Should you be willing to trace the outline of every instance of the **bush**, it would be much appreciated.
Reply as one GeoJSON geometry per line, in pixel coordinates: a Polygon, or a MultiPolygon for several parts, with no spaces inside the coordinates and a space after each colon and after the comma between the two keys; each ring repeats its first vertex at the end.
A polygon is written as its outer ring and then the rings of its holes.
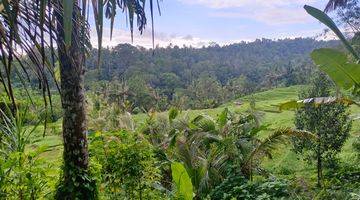
{"type": "Polygon", "coordinates": [[[225,200],[242,199],[246,199],[250,200],[252,199],[256,200],[265,199],[282,199],[289,196],[288,185],[286,181],[278,179],[271,179],[263,181],[249,181],[240,173],[230,173],[228,177],[218,186],[210,193],[211,200],[225,200]]]}
{"type": "Polygon", "coordinates": [[[38,150],[37,152],[25,153],[18,152],[12,153],[5,159],[0,159],[0,199],[41,199],[47,197],[54,190],[53,185],[50,184],[52,178],[45,172],[48,172],[50,168],[50,165],[46,164],[44,160],[38,158],[40,153],[38,150]]]}
{"type": "Polygon", "coordinates": [[[1,112],[0,117],[1,121],[0,126],[0,177],[0,197],[3,199],[43,199],[52,192],[51,189],[55,184],[51,185],[53,178],[48,175],[48,172],[51,166],[39,155],[49,149],[46,147],[36,147],[35,143],[36,141],[35,131],[40,123],[39,121],[34,127],[27,126],[28,108],[20,107],[19,108],[16,113],[6,112],[1,112]]]}
{"type": "Polygon", "coordinates": [[[109,133],[96,133],[90,144],[90,153],[91,159],[97,163],[97,169],[100,169],[101,173],[99,173],[101,182],[100,191],[104,198],[109,199],[115,198],[126,199],[158,199],[163,195],[153,186],[157,185],[160,178],[159,171],[156,166],[157,161],[154,157],[153,147],[146,141],[138,138],[136,134],[125,131],[119,131],[121,132],[109,133]]]}
{"type": "MultiPolygon", "coordinates": [[[[329,199],[352,199],[352,197],[356,194],[360,194],[360,172],[358,166],[342,166],[342,167],[335,171],[327,173],[328,179],[329,180],[325,182],[324,187],[321,191],[317,194],[316,199],[326,200],[329,199]]],[[[354,198],[357,199],[359,198],[354,198]]]]}

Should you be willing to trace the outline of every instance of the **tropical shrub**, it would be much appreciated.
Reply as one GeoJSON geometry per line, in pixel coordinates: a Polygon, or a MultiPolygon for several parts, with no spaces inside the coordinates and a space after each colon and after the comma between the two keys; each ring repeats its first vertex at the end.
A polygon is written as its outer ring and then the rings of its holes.
{"type": "Polygon", "coordinates": [[[51,184],[53,177],[49,176],[48,172],[51,166],[48,162],[41,158],[41,154],[45,152],[48,148],[46,146],[40,147],[34,145],[36,141],[33,137],[40,122],[41,121],[29,122],[27,117],[28,109],[18,109],[14,112],[10,112],[8,107],[7,113],[0,109],[1,120],[0,127],[0,197],[7,199],[37,199],[46,197],[50,197],[54,189],[54,184],[51,184]],[[35,126],[30,126],[26,124],[35,124],[35,126]],[[33,147],[28,148],[29,144],[33,147]]]}
{"type": "Polygon", "coordinates": [[[209,197],[213,200],[222,200],[245,199],[253,200],[266,199],[283,199],[289,197],[289,187],[288,183],[284,180],[278,179],[270,179],[262,181],[254,181],[252,182],[245,178],[240,171],[236,171],[236,167],[235,169],[231,170],[226,179],[210,193],[209,197]]]}
{"type": "Polygon", "coordinates": [[[315,195],[314,199],[322,199],[326,200],[339,199],[357,199],[355,200],[359,199],[360,191],[360,184],[358,180],[360,179],[360,174],[357,170],[357,172],[347,172],[342,170],[340,171],[335,173],[331,175],[331,178],[324,183],[324,187],[315,195]]]}
{"type": "Polygon", "coordinates": [[[97,96],[91,96],[89,100],[87,108],[89,113],[89,122],[88,122],[90,130],[113,131],[123,129],[131,131],[135,129],[135,125],[129,112],[122,110],[117,104],[113,103],[108,103],[101,99],[97,99],[97,96]]]}
{"type": "Polygon", "coordinates": [[[53,178],[46,173],[51,169],[51,165],[44,160],[40,158],[40,154],[46,149],[40,148],[38,150],[33,152],[27,153],[16,152],[9,154],[6,160],[0,160],[1,171],[0,178],[0,197],[7,199],[21,200],[24,199],[41,199],[46,197],[49,198],[51,197],[52,193],[55,189],[53,184],[51,184],[53,178]]]}
{"type": "Polygon", "coordinates": [[[303,132],[287,129],[277,130],[266,138],[261,140],[256,136],[260,131],[265,130],[267,126],[260,126],[255,111],[248,114],[240,114],[232,112],[228,109],[224,109],[216,119],[206,115],[199,115],[190,120],[186,114],[179,116],[179,111],[173,108],[169,112],[169,118],[159,123],[154,114],[150,114],[146,124],[142,130],[149,140],[163,152],[163,159],[164,163],[170,160],[178,161],[183,164],[191,180],[196,199],[203,199],[218,185],[226,178],[226,171],[231,165],[236,165],[241,172],[243,177],[250,180],[256,172],[261,171],[261,159],[267,156],[271,158],[271,151],[275,149],[277,144],[287,141],[291,136],[304,137],[313,137],[310,133],[303,132]]]}
{"type": "Polygon", "coordinates": [[[115,198],[126,199],[161,199],[162,193],[154,186],[159,185],[160,175],[156,165],[157,161],[154,156],[154,147],[135,133],[124,131],[117,131],[119,132],[107,133],[96,132],[91,140],[90,147],[90,156],[94,162],[96,162],[101,172],[100,183],[100,191],[105,199],[111,199],[115,198]]]}

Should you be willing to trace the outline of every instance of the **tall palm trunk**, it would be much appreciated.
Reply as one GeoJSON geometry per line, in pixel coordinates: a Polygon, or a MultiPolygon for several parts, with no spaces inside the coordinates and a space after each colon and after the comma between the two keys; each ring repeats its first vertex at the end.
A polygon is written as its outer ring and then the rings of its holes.
{"type": "MultiPolygon", "coordinates": [[[[88,149],[86,131],[86,114],[85,110],[84,79],[84,65],[85,57],[79,42],[74,39],[71,43],[70,47],[66,47],[64,43],[64,37],[63,24],[59,23],[57,28],[59,32],[58,41],[58,52],[60,65],[61,81],[61,95],[63,114],[63,141],[64,145],[63,156],[63,172],[56,197],[58,199],[93,199],[96,197],[95,193],[96,189],[95,185],[88,173],[88,166],[89,162],[88,155],[88,149]]],[[[81,29],[76,22],[79,22],[80,18],[75,12],[79,12],[79,10],[75,10],[73,16],[73,38],[78,34],[81,29]]],[[[58,13],[57,18],[58,22],[63,22],[61,14],[58,13]]]]}

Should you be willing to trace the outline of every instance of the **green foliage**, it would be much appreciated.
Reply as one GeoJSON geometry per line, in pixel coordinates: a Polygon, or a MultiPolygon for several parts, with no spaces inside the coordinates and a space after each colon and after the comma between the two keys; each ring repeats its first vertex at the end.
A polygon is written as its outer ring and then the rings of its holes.
{"type": "Polygon", "coordinates": [[[102,131],[113,131],[121,129],[130,130],[130,131],[135,129],[135,125],[132,119],[132,115],[124,109],[124,107],[119,106],[119,104],[111,102],[107,102],[99,96],[94,94],[90,96],[87,109],[89,114],[88,122],[89,126],[89,129],[95,131],[95,130],[102,131]]]}
{"type": "Polygon", "coordinates": [[[239,172],[233,169],[228,175],[226,179],[210,193],[210,198],[214,200],[222,200],[245,199],[253,200],[268,199],[285,199],[289,197],[289,186],[287,182],[283,180],[275,179],[271,179],[263,181],[259,181],[251,182],[247,179],[239,172]]]}
{"type": "Polygon", "coordinates": [[[204,75],[195,80],[187,89],[188,99],[189,97],[191,105],[189,106],[192,108],[214,108],[219,106],[224,100],[224,91],[220,83],[213,77],[208,76],[204,75]]]}
{"type": "Polygon", "coordinates": [[[176,192],[175,199],[184,200],[192,200],[193,198],[193,188],[191,180],[185,168],[182,164],[178,162],[175,162],[171,164],[172,177],[176,187],[176,192]]]}
{"type": "Polygon", "coordinates": [[[170,124],[171,123],[169,119],[171,118],[169,112],[169,116],[158,114],[157,116],[155,112],[152,112],[148,113],[148,118],[146,118],[145,123],[141,126],[139,128],[140,131],[145,135],[152,145],[156,146],[161,146],[167,138],[166,138],[171,129],[170,124]]]}
{"type": "MultiPolygon", "coordinates": [[[[257,135],[261,131],[265,130],[267,126],[259,126],[254,113],[243,115],[231,112],[229,109],[224,109],[216,119],[206,115],[200,115],[196,116],[192,119],[182,116],[172,119],[172,123],[167,120],[157,121],[154,114],[150,114],[147,120],[147,125],[142,129],[152,143],[161,148],[166,155],[166,160],[174,160],[183,163],[186,171],[190,178],[196,198],[205,198],[211,191],[224,180],[226,172],[230,165],[235,164],[240,168],[245,178],[250,179],[256,169],[260,169],[260,163],[265,156],[271,157],[272,151],[276,148],[277,144],[287,141],[291,136],[306,137],[310,135],[308,133],[286,129],[278,130],[264,139],[260,140],[257,135]]],[[[173,118],[171,112],[169,118],[173,118]]]]}
{"type": "MultiPolygon", "coordinates": [[[[183,109],[196,108],[214,108],[227,101],[247,95],[253,92],[279,86],[299,84],[306,84],[313,71],[313,65],[308,55],[314,48],[333,47],[338,43],[334,41],[323,42],[310,39],[280,40],[274,41],[265,39],[249,43],[240,43],[222,47],[216,46],[205,47],[200,49],[188,47],[181,48],[170,46],[166,48],[157,48],[153,51],[127,44],[122,44],[110,49],[103,49],[102,68],[98,69],[97,64],[97,50],[92,51],[87,63],[86,86],[91,91],[96,91],[103,94],[108,94],[108,90],[118,83],[120,76],[122,82],[126,83],[129,89],[127,96],[133,107],[144,108],[147,112],[151,109],[160,110],[166,110],[173,106],[183,109]],[[97,85],[106,80],[110,84],[100,89],[97,85]]],[[[114,94],[118,94],[123,90],[119,88],[114,94]]],[[[106,100],[111,96],[107,95],[106,100]]]]}
{"type": "Polygon", "coordinates": [[[25,152],[26,145],[30,144],[32,139],[31,137],[39,124],[40,124],[40,121],[36,123],[36,125],[31,128],[26,127],[25,121],[27,113],[27,109],[18,110],[13,114],[9,108],[5,111],[0,110],[0,114],[2,119],[1,121],[0,130],[1,131],[0,136],[1,140],[0,141],[0,153],[4,155],[15,152],[25,152]]]}
{"type": "Polygon", "coordinates": [[[349,199],[353,200],[358,199],[360,192],[360,184],[358,180],[360,179],[360,172],[358,166],[353,167],[343,166],[342,167],[332,171],[327,175],[328,179],[325,181],[324,186],[315,196],[314,199],[322,199],[326,200],[335,199],[349,199]]]}
{"type": "Polygon", "coordinates": [[[230,109],[226,108],[219,114],[218,119],[217,121],[220,127],[224,127],[227,124],[229,115],[229,110],[230,109]]]}
{"type": "Polygon", "coordinates": [[[84,170],[79,168],[79,166],[67,166],[63,165],[63,171],[56,186],[55,199],[61,200],[74,199],[83,199],[94,200],[98,199],[98,187],[96,182],[96,178],[91,174],[90,170],[84,170]],[[68,174],[64,174],[65,171],[68,174]]]}
{"type": "Polygon", "coordinates": [[[343,88],[346,90],[352,88],[355,95],[359,95],[360,67],[357,63],[358,63],[360,59],[359,55],[356,51],[346,39],[337,26],[330,17],[323,12],[313,7],[306,5],[304,8],[308,13],[331,29],[338,37],[341,41],[345,47],[351,54],[354,59],[355,59],[356,63],[348,60],[346,55],[338,51],[330,49],[323,49],[315,50],[312,54],[312,58],[314,61],[320,68],[322,70],[329,75],[338,86],[343,88]]]}
{"type": "Polygon", "coordinates": [[[104,198],[109,199],[117,198],[134,199],[160,199],[162,195],[160,191],[154,187],[160,179],[159,172],[156,165],[157,161],[154,156],[154,148],[145,140],[141,139],[134,133],[123,131],[110,133],[96,133],[94,137],[92,138],[90,146],[90,156],[97,164],[101,170],[100,185],[101,183],[100,189],[104,198]]]}
{"type": "Polygon", "coordinates": [[[150,111],[151,109],[156,108],[160,105],[158,105],[160,99],[159,94],[158,96],[157,91],[148,84],[147,83],[147,78],[141,75],[133,75],[129,80],[128,84],[129,86],[129,90],[131,91],[132,95],[129,96],[129,100],[133,103],[135,107],[139,107],[145,109],[146,111],[150,111]]]}
{"type": "MultiPolygon", "coordinates": [[[[166,197],[170,199],[176,190],[172,191],[171,160],[182,162],[193,184],[193,192],[196,198],[204,199],[210,195],[214,189],[229,178],[226,172],[234,164],[239,172],[246,160],[252,152],[258,152],[252,164],[253,182],[249,182],[249,174],[239,173],[241,185],[245,184],[253,184],[260,185],[264,182],[274,182],[271,178],[261,182],[263,174],[266,178],[269,173],[280,174],[288,179],[291,185],[288,191],[291,196],[296,189],[294,196],[283,197],[290,199],[303,197],[302,199],[330,196],[335,196],[340,198],[340,194],[346,194],[345,199],[358,193],[354,179],[345,185],[345,179],[339,178],[343,175],[337,173],[342,167],[332,171],[337,174],[330,178],[326,172],[327,179],[324,184],[324,192],[313,187],[313,173],[312,168],[301,168],[302,162],[292,153],[288,153],[289,146],[282,146],[278,148],[277,144],[286,142],[289,136],[284,134],[274,141],[275,134],[271,134],[267,129],[282,126],[289,126],[292,119],[292,112],[274,113],[262,112],[262,121],[275,123],[273,126],[265,125],[259,127],[255,121],[253,112],[240,114],[237,110],[247,112],[249,102],[256,100],[255,112],[287,99],[296,97],[296,91],[305,86],[298,86],[289,88],[279,88],[253,95],[241,100],[243,104],[237,109],[232,106],[222,109],[195,111],[179,111],[170,124],[169,118],[170,112],[166,113],[149,112],[146,119],[144,114],[131,116],[137,123],[133,123],[143,135],[133,136],[139,141],[149,140],[156,162],[151,168],[156,168],[158,174],[156,184],[151,184],[153,189],[149,198],[154,199],[166,197]],[[263,151],[255,150],[259,148],[261,142],[273,142],[274,145],[264,145],[263,151]],[[300,180],[297,186],[292,180],[294,174],[300,180]],[[268,152],[274,157],[274,161],[263,158],[268,156],[268,152]],[[204,183],[210,184],[206,188],[204,183]],[[198,116],[201,112],[206,113],[198,116]],[[204,177],[207,173],[211,174],[204,177]]],[[[100,198],[109,198],[111,193],[104,178],[105,170],[97,155],[106,144],[92,145],[90,167],[91,180],[97,180],[100,198]]],[[[99,108],[93,107],[93,97],[88,102],[90,117],[97,116],[106,116],[108,111],[115,110],[115,105],[107,107],[106,102],[101,99],[99,108]]],[[[106,140],[112,138],[121,138],[119,142],[126,144],[130,143],[125,136],[118,136],[119,132],[109,132],[100,134],[97,130],[89,133],[91,139],[102,137],[106,140]]],[[[53,180],[58,180],[57,172],[51,172],[52,176],[42,179],[46,182],[49,194],[44,198],[51,198],[55,185],[53,180]]],[[[259,196],[254,192],[261,189],[250,189],[255,186],[243,186],[249,192],[243,193],[236,191],[241,195],[259,196]]],[[[230,191],[239,185],[235,180],[234,185],[218,191],[219,199],[223,196],[223,191],[230,191]]],[[[54,150],[45,154],[46,161],[53,158],[59,150],[54,150]]],[[[119,118],[123,116],[122,112],[114,111],[113,118],[119,118]]],[[[354,149],[347,145],[345,149],[345,155],[354,149]]],[[[54,141],[61,142],[58,136],[54,137],[54,141]]],[[[112,122],[109,117],[107,119],[109,126],[112,122]]],[[[124,134],[132,138],[132,133],[124,134]]],[[[49,145],[50,141],[40,141],[49,145]]],[[[272,195],[271,191],[263,196],[272,195]]],[[[32,148],[34,144],[26,145],[32,148]]],[[[328,94],[332,91],[327,91],[324,95],[328,94]]],[[[59,122],[55,126],[62,126],[59,122]]],[[[340,158],[344,160],[343,153],[340,158]]]]}
{"type": "Polygon", "coordinates": [[[169,117],[169,121],[172,122],[179,114],[179,110],[175,108],[171,108],[169,111],[169,115],[168,113],[169,117]]]}
{"type": "Polygon", "coordinates": [[[72,40],[73,15],[74,2],[70,1],[63,1],[63,18],[64,34],[64,38],[66,47],[69,48],[71,44],[72,40]]]}
{"type": "Polygon", "coordinates": [[[347,90],[352,88],[356,91],[360,84],[360,65],[353,63],[349,63],[346,55],[339,51],[332,49],[318,49],[312,52],[311,56],[316,65],[330,77],[338,86],[347,90]]]}
{"type": "Polygon", "coordinates": [[[51,185],[51,181],[52,177],[47,174],[48,170],[51,168],[50,164],[45,161],[47,160],[40,158],[40,154],[47,148],[38,148],[37,150],[25,153],[21,152],[14,152],[7,155],[6,159],[0,159],[0,197],[3,199],[40,199],[45,197],[50,198],[50,194],[54,191],[53,185],[51,185]]]}
{"type": "MultiPolygon", "coordinates": [[[[336,164],[336,156],[340,151],[349,136],[352,123],[349,117],[348,108],[345,104],[337,102],[332,102],[334,103],[322,104],[315,106],[312,104],[307,104],[302,108],[301,108],[296,111],[295,124],[298,129],[309,131],[317,135],[318,139],[315,141],[294,139],[294,150],[299,153],[305,151],[310,153],[308,159],[311,160],[316,159],[317,161],[319,184],[322,178],[322,162],[325,162],[326,166],[330,167],[336,164]]],[[[313,81],[312,85],[308,91],[304,91],[300,96],[300,98],[306,98],[320,96],[328,96],[330,91],[331,86],[326,76],[319,74],[313,81]]]]}
{"type": "Polygon", "coordinates": [[[13,112],[14,114],[9,110],[0,110],[2,119],[0,125],[0,197],[7,199],[37,199],[47,197],[52,191],[51,178],[47,173],[51,165],[39,156],[47,150],[47,146],[39,147],[35,147],[31,149],[27,149],[28,145],[33,145],[36,141],[33,137],[37,127],[42,122],[38,122],[32,127],[28,127],[25,122],[27,117],[28,109],[19,109],[13,112]]]}
{"type": "Polygon", "coordinates": [[[358,60],[360,60],[359,56],[358,55],[354,50],[350,44],[346,39],[337,26],[329,16],[320,10],[316,8],[306,5],[305,4],[304,8],[310,15],[317,19],[324,24],[334,32],[338,37],[350,53],[358,60]]]}
{"type": "Polygon", "coordinates": [[[225,87],[229,91],[230,95],[236,98],[252,93],[256,86],[255,85],[255,84],[250,81],[246,76],[242,75],[242,76],[235,78],[229,80],[225,87]]]}

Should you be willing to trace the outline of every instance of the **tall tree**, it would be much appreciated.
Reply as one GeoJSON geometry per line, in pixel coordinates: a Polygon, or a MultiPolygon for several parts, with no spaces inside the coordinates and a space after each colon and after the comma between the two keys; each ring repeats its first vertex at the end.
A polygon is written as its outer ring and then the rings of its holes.
{"type": "MultiPolygon", "coordinates": [[[[341,151],[341,149],[349,135],[351,127],[351,121],[349,118],[349,114],[347,110],[347,106],[339,102],[334,102],[332,103],[326,103],[318,105],[311,104],[307,104],[303,107],[297,110],[295,117],[295,124],[298,129],[309,131],[317,135],[318,139],[316,141],[299,139],[293,139],[295,153],[296,152],[301,153],[308,152],[310,153],[308,159],[311,160],[315,159],[317,164],[318,186],[322,187],[323,173],[324,165],[330,166],[336,162],[336,154],[341,151]]],[[[299,95],[300,99],[304,99],[318,97],[326,97],[330,95],[331,83],[327,77],[322,74],[317,74],[313,80],[309,90],[303,92],[299,95]]]]}
{"type": "MultiPolygon", "coordinates": [[[[13,91],[12,78],[17,75],[24,85],[29,72],[34,72],[39,81],[39,85],[43,92],[45,105],[52,102],[47,74],[47,70],[54,77],[55,62],[58,58],[60,65],[61,82],[59,86],[64,114],[63,123],[64,160],[63,175],[56,198],[61,199],[96,199],[96,190],[88,171],[88,154],[86,133],[85,102],[83,84],[85,55],[89,48],[89,37],[88,12],[90,1],[86,0],[63,1],[57,0],[10,0],[0,2],[0,51],[2,65],[0,69],[0,82],[16,108],[16,98],[13,91]],[[14,67],[14,61],[18,61],[25,77],[18,68],[14,67]],[[46,47],[50,48],[51,56],[45,56],[46,47]],[[24,54],[28,58],[24,60],[24,54]]],[[[112,0],[93,0],[91,8],[94,12],[96,30],[98,34],[98,46],[101,50],[103,30],[103,16],[110,18],[112,31],[116,13],[119,8],[128,14],[131,34],[133,33],[133,27],[136,15],[138,28],[142,32],[146,25],[145,2],[141,0],[120,1],[112,0]]],[[[149,1],[151,14],[153,19],[153,1],[149,1]]],[[[98,61],[101,54],[99,50],[98,61]]]]}
{"type": "Polygon", "coordinates": [[[91,199],[96,198],[96,187],[94,182],[91,178],[87,171],[89,162],[88,159],[88,150],[86,132],[86,124],[85,99],[83,86],[84,74],[84,60],[85,58],[83,48],[77,39],[82,28],[78,23],[80,24],[83,19],[80,14],[80,9],[78,9],[75,1],[75,9],[73,12],[73,18],[74,24],[71,28],[73,37],[69,46],[64,42],[66,39],[64,28],[64,16],[60,13],[56,13],[56,18],[58,22],[57,27],[58,35],[57,40],[60,65],[61,89],[61,96],[63,112],[63,142],[64,146],[63,157],[64,166],[63,172],[58,189],[57,195],[57,199],[73,199],[77,198],[86,199],[91,199]]]}

